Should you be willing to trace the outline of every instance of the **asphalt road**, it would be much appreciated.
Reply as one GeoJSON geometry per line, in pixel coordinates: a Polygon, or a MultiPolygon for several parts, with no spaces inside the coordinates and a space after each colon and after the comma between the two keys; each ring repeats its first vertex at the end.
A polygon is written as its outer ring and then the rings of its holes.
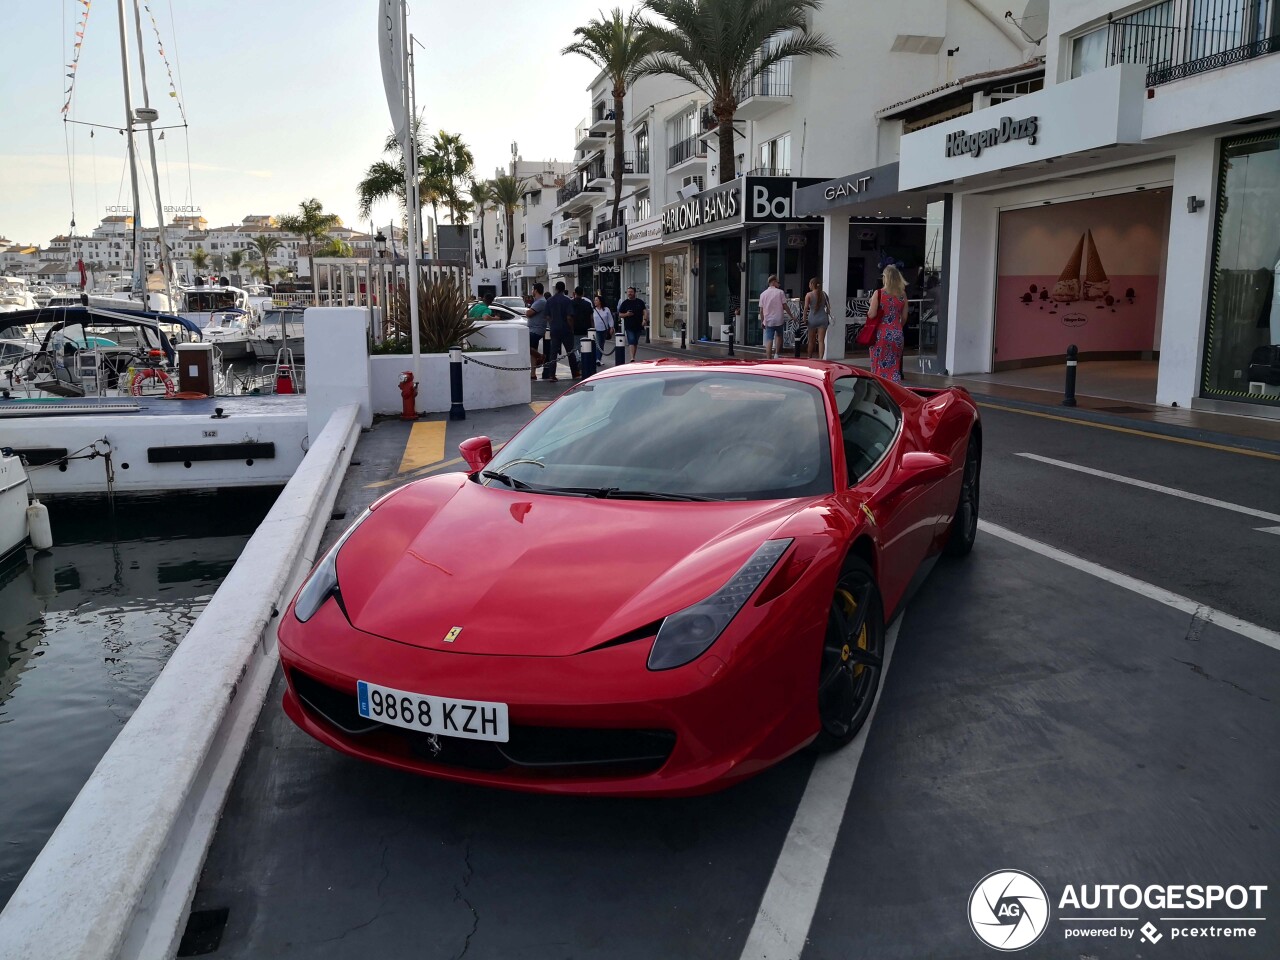
{"type": "MultiPolygon", "coordinates": [[[[1204,605],[1195,615],[984,530],[970,558],[936,563],[902,616],[876,714],[863,739],[819,763],[805,753],[730,791],[689,801],[629,801],[542,797],[462,787],[389,771],[338,756],[297,731],[279,709],[280,685],[270,694],[205,868],[194,908],[222,931],[214,957],[639,958],[978,958],[996,955],[969,930],[969,893],[991,871],[1014,867],[1035,876],[1052,900],[1045,932],[1021,957],[1273,958],[1280,955],[1280,920],[1272,901],[1280,882],[1280,650],[1212,621],[1224,614],[1280,629],[1280,536],[1254,529],[1279,523],[1020,456],[1029,453],[1280,515],[1280,461],[986,408],[982,515],[987,521],[1204,605]],[[1059,910],[1065,884],[1268,884],[1261,910],[1200,911],[1197,929],[1224,925],[1207,917],[1267,917],[1240,923],[1256,935],[1238,939],[1176,937],[1176,910],[1059,910]],[[1159,943],[1105,936],[1067,937],[1069,930],[1136,926],[1152,920],[1159,943]],[[1077,916],[1134,918],[1132,922],[1077,922],[1077,916]]],[[[364,437],[341,497],[349,515],[386,488],[372,485],[395,473],[406,434],[399,424],[382,424],[364,437]]],[[[467,434],[507,438],[527,412],[488,412],[449,426],[446,459],[467,434]]]]}

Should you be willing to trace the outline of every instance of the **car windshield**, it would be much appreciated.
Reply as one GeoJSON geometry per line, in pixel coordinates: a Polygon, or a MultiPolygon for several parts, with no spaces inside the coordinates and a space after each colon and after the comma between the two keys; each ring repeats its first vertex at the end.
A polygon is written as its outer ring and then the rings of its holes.
{"type": "Polygon", "coordinates": [[[823,395],[816,386],[772,376],[698,371],[656,371],[584,382],[562,397],[501,450],[480,476],[481,482],[537,492],[636,499],[766,500],[821,495],[833,489],[830,449],[823,395]]]}

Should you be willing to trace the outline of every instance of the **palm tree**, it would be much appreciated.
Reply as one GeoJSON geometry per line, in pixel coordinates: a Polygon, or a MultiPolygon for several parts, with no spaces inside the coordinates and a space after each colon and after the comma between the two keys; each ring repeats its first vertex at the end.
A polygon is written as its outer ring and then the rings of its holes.
{"type": "Polygon", "coordinates": [[[607,18],[601,11],[601,19],[594,19],[572,31],[579,39],[564,48],[562,55],[577,53],[587,58],[610,77],[614,102],[614,150],[612,172],[614,192],[611,226],[617,228],[622,187],[623,163],[623,104],[627,89],[639,75],[640,69],[651,49],[652,35],[636,10],[624,15],[620,8],[614,8],[607,18]]]}
{"type": "MultiPolygon", "coordinates": [[[[384,153],[397,154],[398,162],[374,161],[357,187],[361,219],[370,219],[372,204],[395,196],[403,207],[407,203],[400,140],[392,132],[384,143],[384,153]]],[[[438,205],[445,201],[448,192],[440,157],[427,151],[424,147],[420,132],[420,119],[415,124],[415,133],[418,139],[419,197],[420,204],[432,206],[434,222],[438,222],[438,205]]]]}
{"type": "Polygon", "coordinates": [[[666,23],[647,23],[652,50],[639,71],[640,75],[670,74],[681,78],[706,94],[718,125],[720,184],[736,177],[733,122],[739,104],[750,82],[787,58],[838,55],[833,43],[824,35],[808,30],[807,14],[820,8],[823,0],[644,0],[643,9],[660,17],[666,23]]]}
{"type": "Polygon", "coordinates": [[[449,211],[451,222],[456,224],[460,215],[464,214],[468,208],[468,204],[461,194],[460,185],[470,179],[474,165],[473,155],[459,134],[451,134],[442,130],[432,136],[427,154],[434,162],[429,166],[438,173],[443,191],[442,201],[449,211]]]}
{"type": "Polygon", "coordinates": [[[276,237],[268,235],[261,235],[251,239],[251,252],[262,259],[261,275],[264,283],[270,283],[270,259],[282,245],[282,241],[276,237]]]}
{"type": "Polygon", "coordinates": [[[529,180],[508,174],[501,174],[492,181],[493,204],[504,212],[506,232],[506,264],[510,264],[512,251],[514,244],[514,212],[520,205],[529,180]]]}
{"type": "Polygon", "coordinates": [[[193,266],[199,275],[204,275],[207,269],[209,262],[209,255],[202,245],[197,245],[190,258],[193,266]]]}
{"type": "Polygon", "coordinates": [[[469,186],[470,197],[479,215],[480,233],[480,263],[482,267],[487,267],[487,253],[485,245],[485,217],[487,208],[494,202],[493,193],[493,187],[491,181],[482,181],[472,180],[469,186]]]}
{"type": "Polygon", "coordinates": [[[226,264],[228,268],[233,274],[235,278],[235,286],[241,286],[241,280],[240,269],[244,265],[246,257],[246,252],[241,250],[233,250],[226,258],[226,264]]]}
{"type": "Polygon", "coordinates": [[[277,222],[281,229],[300,236],[307,241],[309,268],[313,291],[313,298],[315,305],[319,305],[318,287],[314,264],[315,249],[319,243],[327,238],[330,230],[342,223],[339,215],[323,212],[323,204],[318,199],[312,198],[299,203],[300,212],[296,214],[285,214],[278,217],[277,222]]]}
{"type": "Polygon", "coordinates": [[[354,256],[353,245],[338,237],[332,237],[314,251],[314,256],[336,258],[350,258],[354,256]]]}

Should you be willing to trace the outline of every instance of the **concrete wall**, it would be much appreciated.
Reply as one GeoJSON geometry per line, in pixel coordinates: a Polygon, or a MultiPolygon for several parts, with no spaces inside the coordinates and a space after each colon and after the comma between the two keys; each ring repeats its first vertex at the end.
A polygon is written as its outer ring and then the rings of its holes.
{"type": "Polygon", "coordinates": [[[370,372],[368,361],[367,332],[370,320],[368,308],[324,307],[311,307],[304,312],[304,329],[306,336],[306,377],[308,428],[310,436],[317,436],[335,410],[348,404],[356,404],[359,409],[359,422],[364,429],[372,425],[372,411],[369,394],[370,372]]]}
{"type": "MultiPolygon", "coordinates": [[[[486,325],[481,335],[472,338],[472,345],[498,348],[468,355],[463,374],[464,404],[467,408],[484,409],[527,403],[531,401],[527,323],[511,321],[486,325]],[[492,365],[501,368],[495,370],[481,364],[492,365]]],[[[412,355],[378,355],[370,358],[371,393],[372,411],[377,414],[399,414],[403,408],[397,380],[402,372],[412,370],[412,355]]],[[[428,413],[449,411],[451,405],[449,359],[447,354],[422,354],[417,410],[428,413]]]]}
{"type": "Polygon", "coordinates": [[[278,617],[310,569],[358,437],[358,410],[353,404],[336,412],[208,605],[94,771],[0,915],[0,957],[27,960],[55,957],[82,960],[151,960],[174,956],[206,853],[241,756],[258,715],[277,664],[275,632],[278,617]]]}

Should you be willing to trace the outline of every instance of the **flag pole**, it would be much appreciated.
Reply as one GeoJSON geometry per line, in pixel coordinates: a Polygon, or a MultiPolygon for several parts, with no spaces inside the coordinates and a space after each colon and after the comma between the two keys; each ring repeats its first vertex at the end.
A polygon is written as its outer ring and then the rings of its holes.
{"type": "Polygon", "coordinates": [[[412,369],[415,387],[420,384],[421,350],[419,327],[419,264],[421,253],[419,217],[420,209],[418,174],[417,138],[412,91],[413,56],[407,25],[407,5],[402,2],[400,6],[402,36],[404,40],[404,82],[403,99],[405,112],[404,151],[409,257],[409,268],[410,332],[412,356],[412,369]]]}

